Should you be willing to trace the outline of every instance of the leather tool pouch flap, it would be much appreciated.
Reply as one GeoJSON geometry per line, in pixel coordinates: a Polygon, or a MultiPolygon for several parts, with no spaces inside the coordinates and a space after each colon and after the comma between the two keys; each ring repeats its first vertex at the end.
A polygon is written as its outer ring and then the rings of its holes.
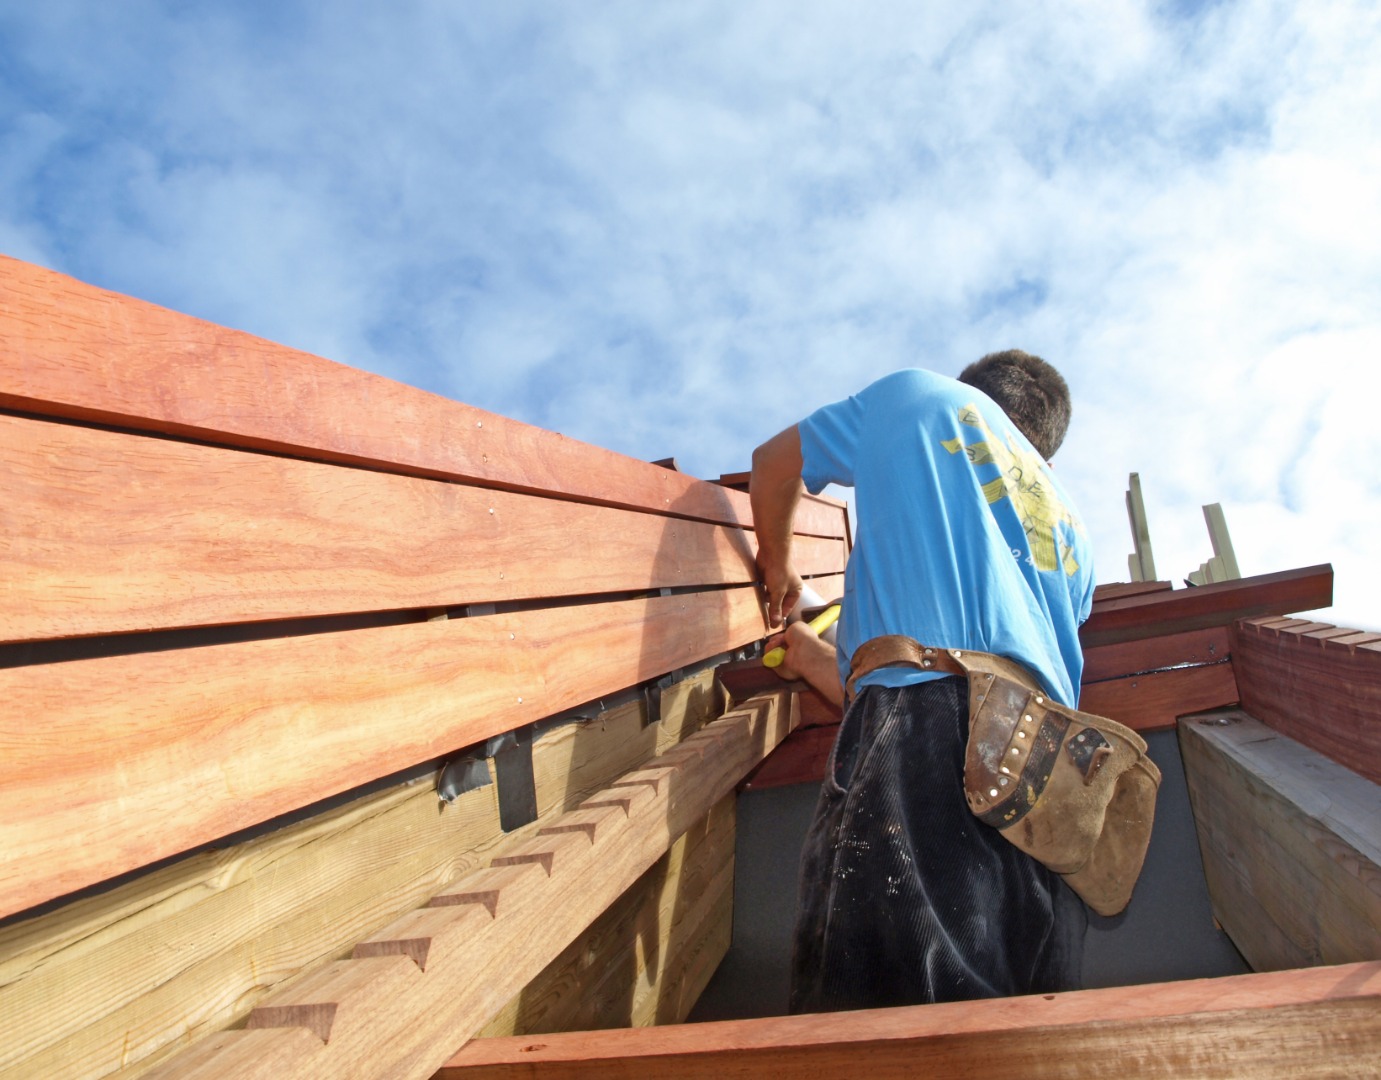
{"type": "Polygon", "coordinates": [[[863,644],[855,655],[850,688],[865,671],[894,663],[969,677],[970,723],[963,783],[970,810],[1020,849],[1062,875],[1091,908],[1103,916],[1119,913],[1128,904],[1148,847],[1160,775],[1140,735],[1115,721],[1070,709],[1051,700],[1022,666],[991,654],[923,647],[908,638],[882,637],[863,644]]]}

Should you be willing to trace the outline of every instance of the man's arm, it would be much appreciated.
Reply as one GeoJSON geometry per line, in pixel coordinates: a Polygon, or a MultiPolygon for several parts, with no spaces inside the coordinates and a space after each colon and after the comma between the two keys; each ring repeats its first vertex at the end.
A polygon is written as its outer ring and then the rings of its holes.
{"type": "Polygon", "coordinates": [[[803,462],[798,427],[792,426],[761,445],[753,452],[750,495],[758,544],[757,564],[767,593],[769,626],[777,628],[799,600],[803,581],[792,565],[791,550],[794,516],[803,488],[801,473],[803,462]]]}
{"type": "Polygon", "coordinates": [[[784,634],[769,640],[767,647],[783,646],[787,652],[781,664],[773,669],[786,680],[803,679],[834,704],[842,707],[844,695],[840,677],[835,646],[815,634],[806,622],[796,622],[789,625],[784,634]]]}

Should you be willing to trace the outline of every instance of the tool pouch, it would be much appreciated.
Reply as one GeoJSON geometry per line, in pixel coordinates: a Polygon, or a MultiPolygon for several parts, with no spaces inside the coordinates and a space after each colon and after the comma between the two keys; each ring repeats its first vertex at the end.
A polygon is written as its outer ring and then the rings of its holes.
{"type": "Polygon", "coordinates": [[[1125,909],[1146,856],[1161,776],[1157,767],[1146,755],[1146,743],[1137,733],[1115,721],[1069,708],[1052,700],[1023,666],[992,654],[927,647],[899,634],[866,641],[853,655],[848,687],[850,698],[858,678],[877,667],[899,665],[968,676],[969,730],[963,781],[969,809],[982,821],[998,829],[1011,843],[1059,874],[1093,910],[1105,916],[1125,909]]]}

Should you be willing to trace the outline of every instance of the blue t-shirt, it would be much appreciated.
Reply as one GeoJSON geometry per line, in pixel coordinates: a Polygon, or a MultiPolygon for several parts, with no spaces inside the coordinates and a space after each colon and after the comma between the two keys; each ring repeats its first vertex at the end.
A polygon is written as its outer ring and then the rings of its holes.
{"type": "MultiPolygon", "coordinates": [[[[1091,549],[1080,516],[1048,466],[997,405],[981,391],[935,373],[912,369],[885,376],[858,394],[818,410],[799,424],[805,486],[815,494],[831,483],[854,487],[858,536],[847,566],[844,603],[837,636],[842,676],[847,676],[848,659],[862,642],[883,634],[906,634],[927,645],[985,651],[1017,660],[1034,672],[1057,701],[1076,707],[1083,660],[1077,629],[1090,612],[1094,583],[1091,549]]],[[[904,685],[936,676],[932,673],[897,667],[880,669],[861,680],[861,685],[904,685]]]]}

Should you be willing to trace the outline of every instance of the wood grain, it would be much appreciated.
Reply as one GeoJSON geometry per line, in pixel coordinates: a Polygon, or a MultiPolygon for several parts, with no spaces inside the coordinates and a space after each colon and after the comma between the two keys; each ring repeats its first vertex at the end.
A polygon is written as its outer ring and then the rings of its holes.
{"type": "Polygon", "coordinates": [[[1163,590],[1114,598],[1098,604],[1080,631],[1081,644],[1086,648],[1228,625],[1239,618],[1288,614],[1328,607],[1332,604],[1333,573],[1331,566],[1323,565],[1168,592],[1163,590]]]}
{"type": "Polygon", "coordinates": [[[1177,667],[1211,664],[1226,660],[1230,654],[1229,632],[1225,625],[1190,632],[1153,637],[1123,643],[1092,647],[1085,650],[1082,680],[1085,690],[1093,683],[1177,667]]]}
{"type": "Polygon", "coordinates": [[[80,661],[0,670],[0,694],[9,705],[0,723],[0,912],[12,913],[295,809],[758,638],[764,625],[755,589],[737,589],[80,661]]]}
{"type": "MultiPolygon", "coordinates": [[[[0,255],[0,407],[50,416],[68,417],[382,469],[645,510],[737,526],[751,525],[748,495],[520,423],[315,356],[82,283],[48,270],[0,255]]],[[[837,537],[846,536],[843,508],[832,500],[803,500],[797,522],[798,532],[837,537]]]]}
{"type": "Polygon", "coordinates": [[[1248,620],[1234,626],[1232,636],[1233,663],[1238,668],[1244,710],[1261,721],[1377,783],[1381,783],[1381,640],[1376,635],[1313,623],[1290,623],[1268,620],[1248,620]]]}
{"type": "Polygon", "coordinates": [[[671,849],[515,997],[481,1031],[484,1037],[681,1022],[729,944],[725,932],[731,925],[735,822],[735,799],[729,795],[673,844],[671,849]],[[718,955],[703,956],[707,947],[718,955]]]}
{"type": "Polygon", "coordinates": [[[449,879],[474,870],[643,761],[673,747],[712,718],[711,671],[662,690],[661,722],[649,725],[642,700],[552,729],[537,738],[532,749],[539,821],[512,834],[501,834],[494,785],[473,789],[440,812],[431,777],[357,799],[347,805],[231,847],[207,851],[39,917],[0,928],[0,1029],[11,1033],[0,1048],[0,1080],[52,1075],[79,1080],[115,1075],[130,1080],[196,1038],[241,1020],[264,995],[306,967],[346,956],[356,941],[429,898],[449,879]]]}
{"type": "Polygon", "coordinates": [[[972,1078],[1003,1075],[1067,1080],[1076,1076],[1247,1076],[1286,1080],[1304,1077],[1374,1076],[1381,1065],[1381,964],[1368,964],[985,1001],[632,1030],[476,1040],[453,1056],[435,1080],[498,1080],[504,1078],[668,1076],[706,1078],[861,1076],[885,1078],[925,1075],[972,1078]]]}
{"type": "Polygon", "coordinates": [[[357,958],[334,964],[271,996],[252,1013],[247,1030],[219,1036],[212,1052],[195,1047],[149,1075],[157,1077],[231,1075],[248,1080],[282,1076],[423,1078],[429,1076],[459,1044],[478,1029],[661,856],[675,840],[731,791],[739,778],[786,733],[789,714],[784,695],[760,700],[709,725],[676,750],[625,776],[604,793],[587,800],[574,814],[596,822],[593,832],[547,830],[517,848],[532,861],[503,860],[504,865],[470,875],[437,894],[429,908],[403,917],[356,947],[357,958]],[[279,1025],[280,1039],[256,1049],[277,1059],[260,1064],[238,1045],[269,1025],[279,1025]],[[419,937],[427,937],[425,970],[403,954],[417,952],[419,937]],[[309,1044],[291,1033],[323,1030],[330,1020],[326,1038],[309,1044]],[[391,956],[378,947],[404,941],[411,944],[391,956]],[[487,904],[451,902],[487,894],[494,898],[487,904]]]}
{"type": "Polygon", "coordinates": [[[1155,731],[1173,727],[1180,716],[1213,708],[1235,704],[1240,697],[1233,664],[1225,660],[1214,664],[1176,668],[1083,685],[1078,707],[1083,711],[1110,718],[1139,731],[1155,731]]]}
{"type": "Polygon", "coordinates": [[[1238,711],[1181,721],[1180,744],[1215,916],[1254,969],[1271,970],[1315,964],[1381,959],[1381,787],[1238,711]]]}

